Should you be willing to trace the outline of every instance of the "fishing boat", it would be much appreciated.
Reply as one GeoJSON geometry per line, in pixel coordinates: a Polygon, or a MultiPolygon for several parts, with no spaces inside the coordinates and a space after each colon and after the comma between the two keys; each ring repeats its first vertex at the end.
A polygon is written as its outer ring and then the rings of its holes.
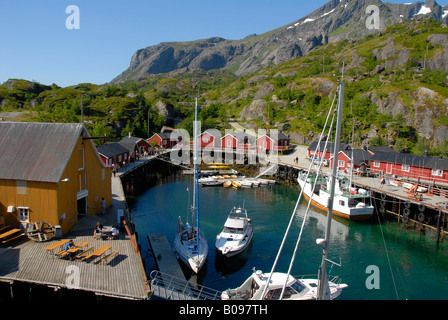
{"type": "MultiPolygon", "coordinates": [[[[332,180],[330,187],[332,197],[329,198],[325,238],[316,240],[317,244],[322,246],[323,250],[322,257],[322,262],[319,268],[317,280],[316,278],[295,277],[290,274],[293,266],[303,230],[305,226],[309,210],[308,206],[291,260],[288,271],[284,273],[274,271],[278,262],[289,232],[296,216],[296,212],[302,196],[304,192],[302,188],[283,239],[274,262],[270,273],[264,273],[259,270],[255,270],[241,286],[235,289],[229,289],[223,292],[221,296],[221,300],[312,300],[316,299],[323,300],[335,299],[339,296],[344,288],[348,287],[348,284],[343,284],[337,276],[329,280],[327,269],[327,262],[332,262],[333,265],[338,264],[328,259],[330,240],[331,223],[333,212],[333,200],[335,188],[335,180],[332,180]]],[[[344,84],[340,82],[338,106],[335,150],[338,150],[340,135],[342,116],[343,94],[344,84]]],[[[336,174],[336,166],[332,167],[334,177],[336,174]]]]}
{"type": "Polygon", "coordinates": [[[208,245],[205,237],[202,231],[199,227],[199,194],[198,190],[199,182],[198,155],[197,136],[198,138],[197,129],[197,98],[196,101],[195,112],[194,135],[195,139],[194,140],[194,164],[195,168],[194,173],[193,204],[191,208],[193,226],[186,222],[186,227],[185,229],[180,217],[178,223],[177,234],[174,241],[174,250],[178,258],[195,273],[198,273],[203,266],[207,258],[208,250],[208,245]]]}
{"type": "MultiPolygon", "coordinates": [[[[365,220],[372,217],[374,210],[369,192],[365,189],[352,187],[350,179],[344,176],[337,176],[335,180],[335,193],[333,203],[334,207],[333,210],[334,214],[350,220],[365,220]]],[[[330,186],[332,182],[332,177],[318,173],[313,173],[301,172],[298,176],[297,181],[303,191],[304,197],[307,201],[311,201],[311,204],[320,209],[327,211],[330,197],[330,186]]]]}
{"type": "Polygon", "coordinates": [[[254,231],[251,224],[251,219],[248,217],[246,209],[239,207],[234,207],[230,212],[225,222],[223,230],[217,235],[216,239],[215,246],[219,253],[226,257],[232,257],[245,250],[250,243],[252,239],[254,231]]]}

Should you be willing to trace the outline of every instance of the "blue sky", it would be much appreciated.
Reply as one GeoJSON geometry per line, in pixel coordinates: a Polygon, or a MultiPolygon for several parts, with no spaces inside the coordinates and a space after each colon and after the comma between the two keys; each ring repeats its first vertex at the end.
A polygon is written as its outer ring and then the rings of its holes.
{"type": "MultiPolygon", "coordinates": [[[[70,0],[0,0],[0,84],[11,78],[19,78],[37,81],[43,84],[55,83],[63,87],[86,82],[100,84],[109,82],[128,67],[132,56],[136,50],[167,41],[186,41],[218,36],[228,39],[240,39],[250,34],[260,34],[288,24],[305,16],[329,1],[325,0],[304,1],[298,0],[229,0],[225,1],[207,0],[172,0],[168,1],[138,0],[119,1],[115,0],[70,0]],[[66,19],[71,15],[65,12],[68,5],[76,5],[80,12],[80,29],[66,29],[66,19]]],[[[448,0],[438,0],[439,5],[448,5],[448,0]]],[[[388,2],[399,3],[412,2],[409,0],[388,2]]]]}

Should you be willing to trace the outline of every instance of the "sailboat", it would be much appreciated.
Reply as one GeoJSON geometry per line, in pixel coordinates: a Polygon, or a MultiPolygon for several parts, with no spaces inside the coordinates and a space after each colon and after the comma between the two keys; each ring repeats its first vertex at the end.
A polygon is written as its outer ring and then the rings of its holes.
{"type": "MultiPolygon", "coordinates": [[[[229,289],[223,292],[221,296],[222,300],[269,300],[273,299],[280,300],[327,300],[337,298],[348,285],[341,283],[340,279],[336,276],[329,280],[327,269],[327,262],[331,262],[333,265],[338,264],[328,259],[328,254],[330,242],[330,234],[335,186],[335,181],[333,178],[330,188],[331,197],[329,199],[325,239],[317,239],[315,242],[323,247],[322,261],[318,274],[318,278],[292,277],[290,273],[301,237],[308,213],[310,202],[308,205],[307,211],[302,222],[302,228],[298,237],[292,260],[287,273],[278,272],[274,272],[277,263],[281,252],[287,237],[288,232],[294,220],[295,215],[303,190],[301,192],[292,215],[286,232],[270,273],[264,273],[260,270],[254,270],[247,280],[239,287],[235,289],[229,289]]],[[[335,150],[339,149],[340,129],[341,127],[344,84],[340,82],[338,106],[335,150]]],[[[337,161],[334,161],[333,172],[334,177],[336,174],[336,165],[337,161]]]]}
{"type": "Polygon", "coordinates": [[[196,97],[195,110],[194,137],[194,164],[195,168],[194,173],[193,201],[193,205],[191,209],[192,213],[192,226],[187,222],[185,228],[179,216],[179,225],[177,234],[174,241],[174,250],[179,259],[191,269],[195,273],[199,273],[207,258],[208,250],[208,246],[207,241],[202,231],[199,227],[199,196],[198,179],[199,175],[198,162],[198,148],[197,141],[198,137],[197,118],[197,99],[196,97]]]}

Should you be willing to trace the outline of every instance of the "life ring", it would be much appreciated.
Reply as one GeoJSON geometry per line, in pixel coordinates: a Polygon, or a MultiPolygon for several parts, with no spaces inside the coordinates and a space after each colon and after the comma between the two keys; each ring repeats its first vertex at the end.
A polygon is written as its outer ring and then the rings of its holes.
{"type": "Polygon", "coordinates": [[[385,200],[381,200],[380,203],[380,204],[383,208],[384,206],[385,208],[386,202],[385,200]]]}
{"type": "Polygon", "coordinates": [[[424,204],[420,204],[419,203],[418,208],[420,212],[424,212],[425,210],[425,205],[424,204]]]}
{"type": "Polygon", "coordinates": [[[419,216],[417,217],[420,222],[423,222],[425,219],[425,214],[424,216],[423,212],[421,212],[417,215],[419,216]]]}
{"type": "Polygon", "coordinates": [[[387,196],[386,193],[381,193],[380,198],[381,196],[381,199],[385,200],[387,196]]]}
{"type": "Polygon", "coordinates": [[[404,216],[409,217],[410,213],[410,209],[408,208],[404,208],[403,211],[404,216]]]}
{"type": "Polygon", "coordinates": [[[407,208],[410,208],[411,206],[411,202],[407,201],[406,201],[404,205],[406,209],[407,208]]]}
{"type": "Polygon", "coordinates": [[[384,214],[386,210],[385,211],[385,207],[380,207],[379,210],[380,213],[383,214],[384,214]]]}

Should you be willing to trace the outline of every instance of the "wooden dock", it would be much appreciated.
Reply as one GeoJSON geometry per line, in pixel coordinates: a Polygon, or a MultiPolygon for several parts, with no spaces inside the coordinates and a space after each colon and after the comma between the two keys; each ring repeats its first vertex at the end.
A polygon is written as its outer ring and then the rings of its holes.
{"type": "Polygon", "coordinates": [[[174,253],[167,239],[165,234],[161,233],[155,234],[148,234],[147,238],[152,249],[154,256],[156,262],[160,271],[164,273],[181,279],[185,279],[184,274],[174,253]]]}

